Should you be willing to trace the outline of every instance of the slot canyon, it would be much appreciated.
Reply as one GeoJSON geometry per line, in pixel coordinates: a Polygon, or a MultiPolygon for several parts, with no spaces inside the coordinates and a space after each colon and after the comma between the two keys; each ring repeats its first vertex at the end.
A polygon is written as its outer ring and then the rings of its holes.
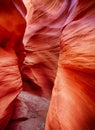
{"type": "Polygon", "coordinates": [[[0,0],[0,130],[95,130],[95,0],[0,0]]]}

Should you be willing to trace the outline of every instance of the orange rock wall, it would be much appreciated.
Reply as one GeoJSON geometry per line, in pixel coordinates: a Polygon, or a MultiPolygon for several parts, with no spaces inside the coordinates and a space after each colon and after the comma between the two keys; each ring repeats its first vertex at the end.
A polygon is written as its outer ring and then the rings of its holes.
{"type": "Polygon", "coordinates": [[[95,75],[95,25],[94,27],[95,19],[95,0],[90,1],[88,0],[24,0],[25,8],[21,0],[1,0],[0,5],[0,130],[4,130],[8,123],[10,119],[13,119],[13,123],[12,121],[7,128],[16,130],[20,130],[20,128],[33,130],[38,128],[48,130],[95,130],[95,83],[94,79],[95,75]],[[44,97],[51,100],[45,126],[40,126],[45,120],[45,116],[47,111],[48,105],[48,101],[40,97],[44,97]],[[36,115],[37,121],[33,117],[32,112],[36,115]],[[38,114],[34,109],[36,105],[38,114]],[[31,121],[33,125],[33,120],[36,124],[31,126],[31,121]],[[41,109],[40,105],[44,107],[46,109],[41,109]],[[37,97],[32,95],[34,94],[38,95],[37,97]],[[17,109],[14,108],[16,104],[17,109]],[[27,15],[25,15],[27,9],[27,15]],[[24,29],[26,24],[26,30],[24,29]],[[27,122],[23,122],[24,119],[27,122]],[[18,96],[19,92],[21,94],[18,96]],[[34,100],[31,102],[32,98],[34,100]],[[13,113],[14,109],[16,111],[13,113]],[[37,123],[39,125],[36,127],[37,123]]]}
{"type": "Polygon", "coordinates": [[[56,0],[48,1],[37,0],[35,1],[31,1],[31,4],[29,4],[29,0],[26,5],[28,13],[26,17],[27,22],[27,26],[25,35],[24,39],[24,43],[27,54],[25,61],[25,67],[22,69],[26,77],[38,84],[42,91],[42,95],[49,97],[47,89],[50,87],[50,80],[53,75],[52,83],[54,81],[54,88],[53,88],[51,101],[47,117],[46,126],[45,130],[76,130],[74,129],[81,130],[95,130],[95,101],[94,103],[95,97],[95,84],[94,79],[95,71],[94,66],[95,58],[94,54],[95,48],[95,35],[94,37],[95,29],[94,25],[95,19],[95,1],[73,0],[68,1],[68,0],[62,1],[56,0]],[[56,49],[59,48],[57,51],[57,56],[54,52],[53,49],[54,45],[56,49]],[[48,72],[46,67],[48,66],[48,72]],[[51,48],[53,48],[51,52],[51,48]]]}
{"type": "Polygon", "coordinates": [[[47,117],[46,128],[45,130],[94,130],[95,128],[95,75],[95,25],[94,27],[95,19],[95,1],[90,1],[78,0],[74,5],[72,9],[71,7],[70,13],[68,16],[67,21],[69,21],[70,15],[72,15],[72,19],[69,23],[65,25],[62,32],[60,45],[61,47],[58,64],[58,69],[56,78],[52,94],[51,102],[48,113],[47,117]],[[74,9],[73,16],[72,14],[72,10],[74,9]]]}

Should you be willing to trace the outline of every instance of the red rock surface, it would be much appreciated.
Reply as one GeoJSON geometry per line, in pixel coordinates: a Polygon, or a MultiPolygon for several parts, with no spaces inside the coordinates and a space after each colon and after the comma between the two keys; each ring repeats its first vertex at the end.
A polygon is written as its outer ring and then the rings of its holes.
{"type": "MultiPolygon", "coordinates": [[[[10,1],[12,0],[1,0],[0,3],[0,130],[4,130],[4,129],[8,123],[8,122],[12,115],[14,107],[15,99],[21,90],[22,88],[21,89],[22,84],[21,77],[19,70],[21,66],[23,58],[23,47],[22,40],[25,28],[25,21],[21,14],[18,11],[14,5],[14,2],[10,1]]],[[[15,4],[18,5],[19,9],[20,9],[20,6],[24,14],[23,6],[21,2],[19,2],[19,4],[15,2],[15,4]]]]}
{"type": "Polygon", "coordinates": [[[94,79],[95,75],[95,24],[95,0],[90,1],[80,0],[24,0],[25,8],[21,0],[1,0],[0,5],[0,72],[0,130],[4,130],[6,126],[6,130],[49,130],[95,130],[95,83],[94,79]],[[48,114],[47,113],[49,103],[49,99],[51,99],[48,114]],[[27,10],[27,14],[25,18],[26,11],[25,6],[27,10]],[[26,31],[25,28],[25,20],[26,22],[26,31]],[[46,120],[46,127],[45,124],[45,118],[46,120]],[[25,55],[25,51],[26,53],[26,58],[25,55]]]}

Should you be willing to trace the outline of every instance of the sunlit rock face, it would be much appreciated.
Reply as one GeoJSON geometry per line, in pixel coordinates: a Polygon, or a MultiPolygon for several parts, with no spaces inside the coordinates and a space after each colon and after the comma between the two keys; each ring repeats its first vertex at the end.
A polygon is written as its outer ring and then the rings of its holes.
{"type": "MultiPolygon", "coordinates": [[[[22,88],[21,89],[22,84],[20,72],[19,71],[21,67],[24,55],[23,54],[23,47],[22,40],[25,28],[25,21],[21,14],[19,13],[14,4],[14,3],[18,6],[18,2],[17,5],[16,2],[17,1],[13,2],[10,0],[1,0],[0,3],[0,130],[4,130],[8,122],[12,115],[14,107],[15,99],[17,95],[18,95],[22,88]]],[[[18,7],[21,8],[21,9],[23,13],[23,6],[21,2],[19,2],[19,5],[18,7]]]]}
{"type": "Polygon", "coordinates": [[[95,128],[95,24],[94,26],[95,20],[95,1],[91,1],[77,0],[71,2],[75,2],[68,15],[67,21],[69,21],[70,16],[73,9],[74,9],[73,15],[72,16],[72,20],[67,24],[65,26],[62,32],[61,40],[60,44],[61,48],[58,64],[58,69],[56,78],[52,94],[51,105],[50,103],[49,111],[47,116],[46,129],[44,130],[94,130],[95,128]]]}

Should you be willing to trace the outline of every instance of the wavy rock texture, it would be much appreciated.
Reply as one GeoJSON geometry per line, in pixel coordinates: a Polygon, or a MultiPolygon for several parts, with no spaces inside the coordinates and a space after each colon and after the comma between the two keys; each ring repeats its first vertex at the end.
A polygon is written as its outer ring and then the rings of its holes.
{"type": "Polygon", "coordinates": [[[22,0],[1,0],[0,5],[0,69],[1,67],[0,76],[0,84],[1,82],[0,91],[0,130],[4,130],[6,126],[6,130],[46,130],[95,130],[95,83],[94,79],[95,75],[95,33],[95,0],[90,1],[88,0],[23,0],[26,7],[25,11],[25,9],[22,0]],[[49,103],[49,99],[51,99],[48,114],[47,113],[49,103]],[[25,21],[26,19],[26,31],[25,28],[25,21]],[[26,10],[27,14],[25,19],[25,15],[26,10]],[[24,52],[26,52],[26,58],[24,53],[24,52]],[[22,43],[22,37],[23,41],[24,45],[22,43]],[[45,118],[46,120],[46,126],[45,123],[45,118]],[[23,91],[21,92],[23,86],[23,91]]]}
{"type": "Polygon", "coordinates": [[[61,0],[49,1],[50,0],[45,1],[39,0],[34,1],[32,0],[30,5],[28,1],[26,5],[28,13],[26,17],[27,21],[27,26],[25,35],[24,39],[24,43],[27,54],[24,64],[26,65],[23,68],[23,72],[27,80],[24,79],[25,85],[29,86],[31,79],[35,83],[34,88],[37,84],[37,90],[40,86],[40,92],[43,96],[50,97],[50,93],[48,89],[52,90],[50,87],[50,82],[52,81],[52,87],[55,77],[56,78],[52,94],[51,104],[50,105],[46,123],[46,130],[76,130],[74,129],[81,130],[95,130],[95,102],[94,104],[95,96],[95,88],[94,76],[95,72],[94,67],[95,58],[94,54],[95,48],[95,35],[94,37],[95,29],[94,25],[95,19],[95,4],[94,0],[93,1],[69,0],[71,1],[65,0],[66,1],[61,0]],[[58,62],[58,72],[57,69],[57,60],[58,62]],[[56,54],[54,49],[57,49],[56,54]],[[59,56],[59,61],[58,59],[59,56]],[[57,77],[56,75],[57,72],[57,77]]]}
{"type": "MultiPolygon", "coordinates": [[[[21,89],[22,84],[21,77],[19,70],[21,67],[22,61],[24,56],[23,53],[23,47],[22,40],[25,28],[25,21],[21,15],[16,8],[11,0],[1,0],[0,3],[0,130],[4,130],[8,122],[12,115],[14,107],[15,99],[21,90],[22,88],[21,89]]],[[[21,8],[23,11],[23,6],[21,2],[20,4],[19,2],[19,7],[22,6],[21,8]]],[[[17,5],[16,3],[16,2],[14,3],[17,5]]]]}
{"type": "Polygon", "coordinates": [[[79,0],[75,1],[71,1],[75,3],[72,9],[71,7],[70,14],[69,13],[68,16],[67,21],[70,21],[67,25],[67,22],[65,26],[63,29],[61,39],[61,44],[60,42],[61,49],[58,64],[58,69],[56,78],[52,94],[52,97],[47,118],[46,126],[46,130],[94,130],[95,128],[95,75],[95,34],[95,25],[94,27],[95,19],[95,1],[90,1],[79,0]],[[70,20],[71,16],[72,14],[72,18],[71,22],[70,20]],[[75,11],[72,13],[73,9],[75,11]]]}
{"type": "Polygon", "coordinates": [[[58,17],[60,17],[62,6],[63,8],[63,3],[61,6],[61,3],[55,2],[54,13],[56,10],[57,14],[52,14],[52,11],[54,10],[50,9],[50,8],[53,3],[54,2],[42,1],[30,1],[30,5],[28,1],[26,4],[27,10],[27,14],[26,18],[27,22],[27,25],[23,41],[24,41],[25,48],[26,52],[26,56],[23,67],[22,72],[24,76],[24,90],[28,89],[35,93],[36,93],[41,96],[43,96],[47,98],[50,98],[53,85],[56,74],[57,69],[57,65],[59,54],[60,46],[59,48],[61,32],[62,26],[61,25],[65,22],[61,19],[57,21],[56,21],[58,17]],[[34,82],[34,88],[33,85],[32,85],[34,82]],[[61,7],[59,10],[59,6],[61,7]],[[27,88],[25,87],[26,85],[27,87],[27,88]],[[57,6],[58,4],[58,8],[57,6]],[[30,87],[31,85],[31,89],[30,87]]]}

